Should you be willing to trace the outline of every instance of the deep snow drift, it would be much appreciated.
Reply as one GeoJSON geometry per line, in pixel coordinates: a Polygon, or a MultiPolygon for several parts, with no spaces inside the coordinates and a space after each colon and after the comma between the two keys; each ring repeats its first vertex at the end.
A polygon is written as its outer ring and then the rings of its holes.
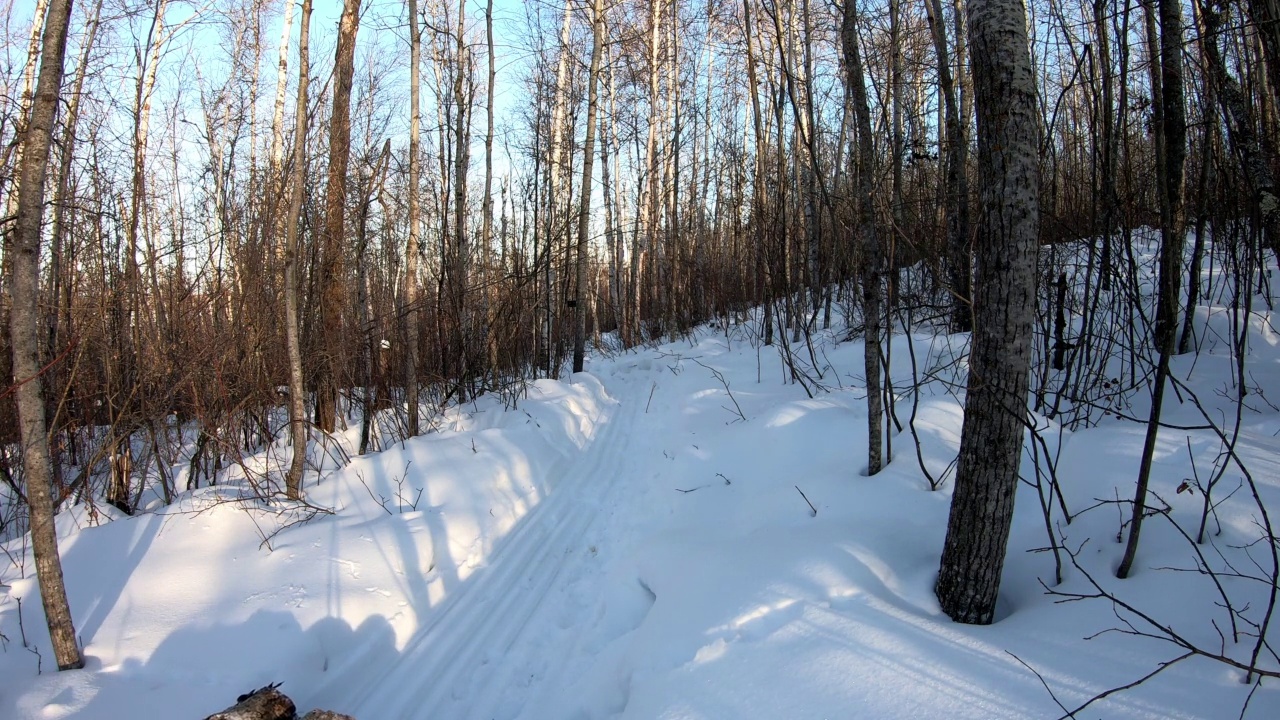
{"type": "MultiPolygon", "coordinates": [[[[0,631],[9,639],[0,659],[0,718],[203,718],[254,687],[278,681],[302,710],[322,706],[368,720],[400,718],[1055,718],[1068,709],[1107,689],[1136,680],[1182,652],[1169,644],[1107,629],[1129,629],[1105,600],[1059,603],[1044,590],[1055,574],[1037,487],[1021,484],[1002,589],[1002,620],[989,627],[956,626],[940,613],[931,590],[946,528],[951,482],[930,491],[907,430],[894,435],[894,461],[877,477],[864,477],[866,419],[859,344],[825,333],[817,341],[829,391],[809,395],[786,377],[776,349],[754,347],[746,325],[650,349],[590,359],[588,371],[562,382],[538,381],[513,411],[491,397],[448,412],[428,435],[307,477],[307,500],[334,513],[314,516],[243,500],[236,482],[199,490],[145,515],[95,524],[82,507],[60,513],[60,536],[72,607],[89,662],[85,671],[54,673],[32,566],[21,540],[10,541],[0,572],[0,631]]],[[[1140,424],[1112,419],[1090,430],[1066,434],[1042,418],[1073,523],[1054,517],[1066,545],[1099,583],[1196,643],[1217,652],[1229,620],[1208,577],[1168,568],[1195,568],[1194,548],[1162,517],[1147,521],[1134,577],[1115,581],[1121,512],[1098,501],[1131,498],[1143,433],[1140,424]]],[[[1235,718],[1251,693],[1241,671],[1196,657],[1090,707],[1082,716],[1116,718],[1235,718]]],[[[1189,447],[1203,476],[1220,448],[1207,430],[1163,430],[1152,485],[1183,527],[1195,528],[1203,498],[1176,488],[1191,475],[1189,447]]],[[[962,406],[939,384],[922,394],[916,422],[925,468],[942,478],[958,448],[962,406]]],[[[1280,497],[1280,414],[1260,402],[1247,413],[1241,449],[1271,508],[1280,497]]],[[[1241,549],[1259,536],[1247,487],[1217,508],[1222,530],[1202,548],[1251,572],[1247,551],[1266,566],[1265,546],[1241,549]]],[[[897,335],[892,356],[899,388],[910,384],[909,340],[923,369],[952,357],[947,338],[897,335]]],[[[1249,365],[1260,388],[1275,387],[1280,351],[1267,314],[1259,321],[1249,365]]],[[[1206,359],[1179,359],[1174,370],[1212,399],[1230,372],[1206,359]]],[[[1249,700],[1246,718],[1280,718],[1280,685],[1267,679],[1249,700]]],[[[1268,588],[1239,579],[1227,589],[1263,608],[1268,588]]],[[[1083,574],[1068,564],[1060,591],[1091,593],[1083,574]]],[[[1169,423],[1202,423],[1189,405],[1170,401],[1169,423]]],[[[1226,654],[1246,659],[1251,642],[1227,637],[1226,654]]],[[[911,400],[897,408],[905,424],[911,400]]],[[[1035,478],[1029,450],[1024,474],[1035,478]]]]}

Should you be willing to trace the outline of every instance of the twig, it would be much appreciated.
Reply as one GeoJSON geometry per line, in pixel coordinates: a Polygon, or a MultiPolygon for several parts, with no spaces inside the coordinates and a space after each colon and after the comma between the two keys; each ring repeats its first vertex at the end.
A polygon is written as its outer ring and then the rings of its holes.
{"type": "Polygon", "coordinates": [[[1033,673],[1041,683],[1045,690],[1049,693],[1050,697],[1066,715],[1062,716],[1074,718],[1074,713],[1066,708],[1057,697],[1041,674],[1030,665],[1015,654],[1007,650],[1005,652],[1033,673]]]}
{"type": "Polygon", "coordinates": [[[800,493],[802,497],[809,506],[812,512],[812,517],[816,517],[818,512],[817,510],[798,486],[799,485],[794,485],[795,489],[800,493]]]}
{"type": "Polygon", "coordinates": [[[389,498],[377,496],[367,482],[361,472],[356,471],[355,475],[372,499],[379,504],[382,509],[389,515],[394,515],[387,505],[389,498]]]}
{"type": "Polygon", "coordinates": [[[1262,678],[1258,677],[1253,684],[1253,686],[1247,696],[1240,713],[1239,720],[1244,720],[1245,715],[1250,702],[1256,691],[1261,685],[1262,678]]]}
{"type": "Polygon", "coordinates": [[[44,375],[54,366],[61,362],[78,344],[78,336],[73,336],[65,349],[57,356],[50,361],[31,376],[16,382],[1,392],[0,393],[0,400],[2,400],[15,392],[24,385],[44,375]]]}
{"type": "Polygon", "coordinates": [[[1109,689],[1094,696],[1072,711],[1068,711],[1057,719],[1075,718],[1075,715],[1090,705],[1113,694],[1137,687],[1169,667],[1198,653],[1189,651],[1171,660],[1161,662],[1154,670],[1140,678],[1124,685],[1109,689]]]}
{"type": "Polygon", "coordinates": [[[729,384],[726,378],[719,370],[704,363],[694,358],[695,363],[709,370],[717,380],[721,383],[734,406],[733,411],[726,407],[722,406],[725,410],[735,413],[741,421],[746,422],[747,418],[730,390],[729,384]]]}
{"type": "Polygon", "coordinates": [[[23,648],[29,648],[30,646],[25,635],[25,628],[23,623],[22,606],[22,598],[14,596],[17,603],[17,607],[18,621],[23,648]]]}

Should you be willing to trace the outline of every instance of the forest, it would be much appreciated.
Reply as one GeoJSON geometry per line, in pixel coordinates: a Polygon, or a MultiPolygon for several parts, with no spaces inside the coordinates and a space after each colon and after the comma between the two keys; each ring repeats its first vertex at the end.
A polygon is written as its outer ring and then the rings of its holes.
{"type": "MultiPolygon", "coordinates": [[[[857,458],[847,458],[850,482],[904,465],[929,489],[953,492],[934,592],[941,611],[959,624],[999,624],[1001,575],[1019,493],[1052,570],[1040,579],[1060,603],[1102,598],[1131,633],[1240,673],[1254,691],[1280,676],[1273,640],[1280,544],[1268,514],[1275,478],[1257,448],[1275,448],[1273,276],[1280,239],[1280,0],[330,0],[257,0],[6,0],[0,81],[0,199],[6,204],[0,310],[0,537],[15,568],[31,547],[57,668],[85,666],[57,555],[63,517],[116,521],[160,512],[231,484],[242,489],[234,501],[286,515],[261,540],[336,512],[311,494],[323,476],[444,430],[445,418],[488,401],[515,415],[549,381],[574,382],[585,369],[717,335],[754,349],[756,383],[772,362],[782,383],[814,404],[857,388],[857,458]],[[1094,577],[1068,527],[1085,513],[1108,514],[1123,552],[1108,570],[1120,579],[1137,570],[1144,523],[1176,528],[1197,577],[1216,588],[1202,611],[1222,613],[1209,640],[1182,635],[1094,577]],[[1129,457],[1137,469],[1110,497],[1071,496],[1060,468],[1067,436],[1116,426],[1141,428],[1129,457]],[[948,461],[938,462],[923,419],[936,396],[965,408],[948,461]],[[1177,517],[1163,489],[1175,472],[1176,495],[1197,506],[1177,517]],[[1244,534],[1212,546],[1225,524],[1244,534]],[[1237,526],[1222,516],[1242,502],[1237,526]]],[[[735,422],[749,423],[744,375],[684,357],[672,368],[710,370],[735,422]]]]}

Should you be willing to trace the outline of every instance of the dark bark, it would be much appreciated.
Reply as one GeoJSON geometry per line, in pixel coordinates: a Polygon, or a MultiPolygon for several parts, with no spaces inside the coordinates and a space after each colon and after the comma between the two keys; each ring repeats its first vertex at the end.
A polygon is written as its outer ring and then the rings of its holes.
{"type": "Polygon", "coordinates": [[[1247,7],[1252,20],[1262,42],[1267,67],[1271,80],[1270,84],[1277,104],[1280,104],[1280,0],[1247,0],[1247,7]]]}
{"type": "Polygon", "coordinates": [[[1176,350],[1178,308],[1181,285],[1181,263],[1185,241],[1183,226],[1183,169],[1186,151],[1186,123],[1183,90],[1182,42],[1183,32],[1180,0],[1158,0],[1160,28],[1160,77],[1161,93],[1155,108],[1159,119],[1163,161],[1158,178],[1161,201],[1162,244],[1160,253],[1156,323],[1154,339],[1158,357],[1152,392],[1152,401],[1139,469],[1126,548],[1115,575],[1123,579],[1129,575],[1136,555],[1142,524],[1146,514],[1146,499],[1171,357],[1176,350]]]}
{"type": "Polygon", "coordinates": [[[361,0],[345,0],[339,26],[333,82],[333,107],[330,122],[329,146],[330,155],[325,200],[325,216],[320,274],[321,291],[320,308],[320,342],[317,348],[316,395],[316,418],[318,427],[325,432],[334,432],[336,425],[339,369],[344,366],[339,353],[345,345],[343,329],[343,309],[346,305],[344,232],[347,180],[351,137],[350,108],[355,44],[359,23],[361,0]]]}
{"type": "Polygon", "coordinates": [[[1035,82],[1028,50],[1025,11],[1021,0],[971,0],[968,5],[970,51],[978,125],[978,162],[981,211],[977,234],[974,309],[975,324],[971,343],[969,376],[956,482],[936,592],[942,610],[959,623],[986,624],[993,622],[1014,504],[1024,434],[1029,377],[1039,216],[1039,126],[1035,82]]]}
{"type": "MultiPolygon", "coordinates": [[[[1254,202],[1268,245],[1273,249],[1280,250],[1280,201],[1272,172],[1273,158],[1267,157],[1256,133],[1252,104],[1240,84],[1230,73],[1218,47],[1218,38],[1226,9],[1220,5],[1221,10],[1202,6],[1201,13],[1207,31],[1201,39],[1210,77],[1227,120],[1228,137],[1241,163],[1244,175],[1254,195],[1254,202]]],[[[1279,76],[1272,81],[1280,81],[1279,76]]]]}
{"type": "Polygon", "coordinates": [[[882,249],[874,212],[874,172],[875,162],[872,144],[870,111],[859,44],[859,18],[856,0],[848,0],[845,5],[841,34],[844,59],[845,85],[849,89],[855,114],[855,126],[857,138],[857,189],[859,245],[861,252],[862,311],[864,324],[864,371],[866,379],[868,410],[868,475],[876,475],[883,467],[883,397],[880,380],[881,369],[880,348],[882,249]]]}
{"type": "Polygon", "coordinates": [[[938,78],[944,105],[946,148],[946,177],[947,266],[952,298],[951,329],[955,332],[967,332],[972,329],[971,286],[972,253],[970,246],[970,226],[967,165],[969,140],[966,126],[962,121],[957,93],[951,70],[940,0],[925,0],[926,15],[931,30],[938,62],[938,78]]]}

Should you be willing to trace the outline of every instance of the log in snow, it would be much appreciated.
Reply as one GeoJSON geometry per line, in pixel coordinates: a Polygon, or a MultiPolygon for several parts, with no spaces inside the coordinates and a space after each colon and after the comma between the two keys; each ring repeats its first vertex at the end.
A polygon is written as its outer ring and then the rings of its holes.
{"type": "MultiPolygon", "coordinates": [[[[235,705],[225,710],[205,718],[205,720],[297,720],[296,707],[292,700],[278,690],[278,685],[269,685],[238,697],[235,705]]],[[[301,720],[355,720],[349,716],[325,710],[313,710],[302,716],[301,720]]]]}

